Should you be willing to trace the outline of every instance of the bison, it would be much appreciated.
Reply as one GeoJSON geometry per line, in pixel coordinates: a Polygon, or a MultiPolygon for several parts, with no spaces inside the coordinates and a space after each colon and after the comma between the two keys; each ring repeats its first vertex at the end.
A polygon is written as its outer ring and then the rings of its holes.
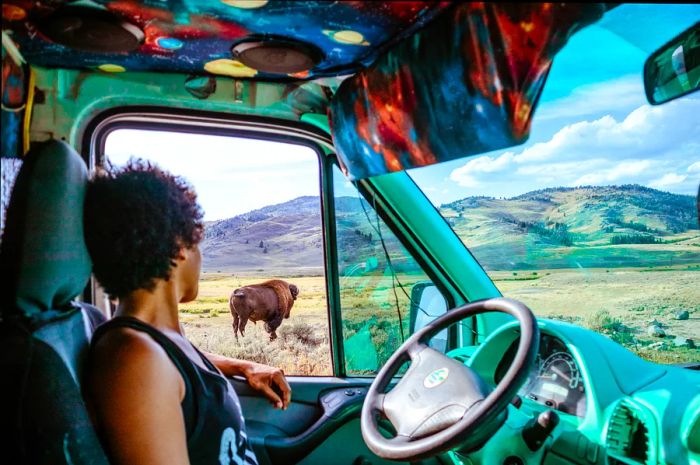
{"type": "Polygon", "coordinates": [[[277,339],[276,330],[281,324],[283,318],[289,318],[291,309],[299,293],[298,287],[283,280],[274,279],[257,284],[242,287],[234,290],[229,301],[230,310],[233,317],[233,329],[237,341],[239,330],[243,337],[246,324],[249,319],[254,322],[263,321],[266,332],[270,335],[270,341],[277,339]]]}

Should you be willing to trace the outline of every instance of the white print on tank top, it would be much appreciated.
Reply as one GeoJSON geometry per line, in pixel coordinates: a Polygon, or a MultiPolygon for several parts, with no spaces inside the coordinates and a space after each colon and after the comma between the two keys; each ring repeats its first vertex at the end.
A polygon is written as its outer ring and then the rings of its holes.
{"type": "Polygon", "coordinates": [[[241,431],[240,444],[237,444],[235,432],[233,428],[229,427],[223,431],[220,444],[219,465],[257,465],[257,461],[252,451],[245,447],[246,436],[241,431]]]}

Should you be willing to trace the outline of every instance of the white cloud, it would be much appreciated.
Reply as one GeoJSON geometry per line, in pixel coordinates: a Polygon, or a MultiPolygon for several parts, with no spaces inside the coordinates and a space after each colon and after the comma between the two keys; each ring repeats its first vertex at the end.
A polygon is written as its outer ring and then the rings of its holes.
{"type": "Polygon", "coordinates": [[[494,158],[487,156],[481,156],[470,159],[465,165],[453,171],[450,175],[450,179],[454,181],[458,184],[464,187],[477,187],[479,184],[473,174],[476,173],[492,173],[504,170],[510,165],[514,155],[512,152],[506,152],[498,157],[494,158]]]}
{"type": "Polygon", "coordinates": [[[661,188],[667,187],[681,183],[687,179],[687,175],[679,175],[675,173],[668,173],[661,177],[648,183],[650,187],[661,188]]]}
{"type": "Polygon", "coordinates": [[[644,104],[644,95],[643,84],[639,75],[629,75],[613,80],[579,87],[565,97],[548,102],[544,102],[535,112],[535,121],[577,117],[609,113],[613,111],[637,107],[644,104]]]}
{"type": "Polygon", "coordinates": [[[463,171],[459,172],[457,169],[450,174],[449,178],[460,186],[468,188],[475,188],[481,186],[480,182],[476,178],[476,177],[463,171]]]}
{"type": "Polygon", "coordinates": [[[585,185],[610,184],[622,179],[626,179],[630,177],[635,177],[649,169],[652,163],[648,160],[641,160],[637,161],[628,161],[622,162],[610,168],[588,173],[580,177],[570,184],[574,186],[585,185]]]}
{"type": "Polygon", "coordinates": [[[684,142],[691,143],[693,134],[700,139],[700,124],[691,115],[700,113],[700,100],[685,100],[671,103],[662,107],[641,106],[629,113],[622,121],[618,121],[608,114],[592,121],[582,121],[562,127],[550,140],[532,145],[513,157],[515,163],[525,163],[552,159],[561,160],[585,159],[594,153],[598,156],[614,159],[622,155],[636,158],[668,149],[678,149],[684,142]]]}
{"type": "Polygon", "coordinates": [[[518,185],[521,192],[546,187],[586,185],[626,184],[634,183],[681,192],[691,192],[697,189],[697,179],[694,186],[692,177],[680,173],[700,173],[700,122],[695,115],[700,114],[700,99],[686,98],[660,106],[643,105],[618,118],[607,115],[566,125],[546,140],[530,144],[519,151],[509,151],[473,158],[451,172],[449,179],[461,186],[492,196],[495,192],[514,191],[518,185]]]}

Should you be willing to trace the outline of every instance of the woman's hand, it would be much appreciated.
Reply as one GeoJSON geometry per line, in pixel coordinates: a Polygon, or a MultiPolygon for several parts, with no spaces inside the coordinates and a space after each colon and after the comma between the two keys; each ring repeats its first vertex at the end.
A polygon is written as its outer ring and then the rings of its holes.
{"type": "Polygon", "coordinates": [[[271,402],[276,408],[283,409],[287,408],[291,399],[291,389],[285,378],[282,370],[277,368],[253,362],[241,361],[243,365],[241,374],[245,377],[252,388],[262,392],[271,402]],[[281,398],[274,389],[276,387],[282,395],[281,398]]]}
{"type": "Polygon", "coordinates": [[[210,353],[205,353],[208,359],[227,377],[238,376],[244,376],[252,388],[263,393],[276,408],[283,409],[287,408],[291,400],[291,389],[285,378],[281,369],[258,363],[249,361],[234,359],[210,353]],[[281,393],[281,397],[275,390],[275,388],[281,393]]]}

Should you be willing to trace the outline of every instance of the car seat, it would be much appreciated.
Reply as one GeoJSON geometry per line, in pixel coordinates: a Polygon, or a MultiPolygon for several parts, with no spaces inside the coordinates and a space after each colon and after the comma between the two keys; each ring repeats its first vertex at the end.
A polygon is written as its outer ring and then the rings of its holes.
{"type": "Polygon", "coordinates": [[[26,156],[17,178],[8,209],[4,234],[0,251],[1,288],[0,299],[0,419],[2,431],[1,463],[56,465],[109,464],[91,423],[81,392],[82,370],[93,330],[104,318],[96,308],[72,301],[83,291],[90,276],[91,263],[83,236],[83,205],[87,181],[87,170],[84,162],[66,143],[51,141],[36,146],[26,156]]]}

